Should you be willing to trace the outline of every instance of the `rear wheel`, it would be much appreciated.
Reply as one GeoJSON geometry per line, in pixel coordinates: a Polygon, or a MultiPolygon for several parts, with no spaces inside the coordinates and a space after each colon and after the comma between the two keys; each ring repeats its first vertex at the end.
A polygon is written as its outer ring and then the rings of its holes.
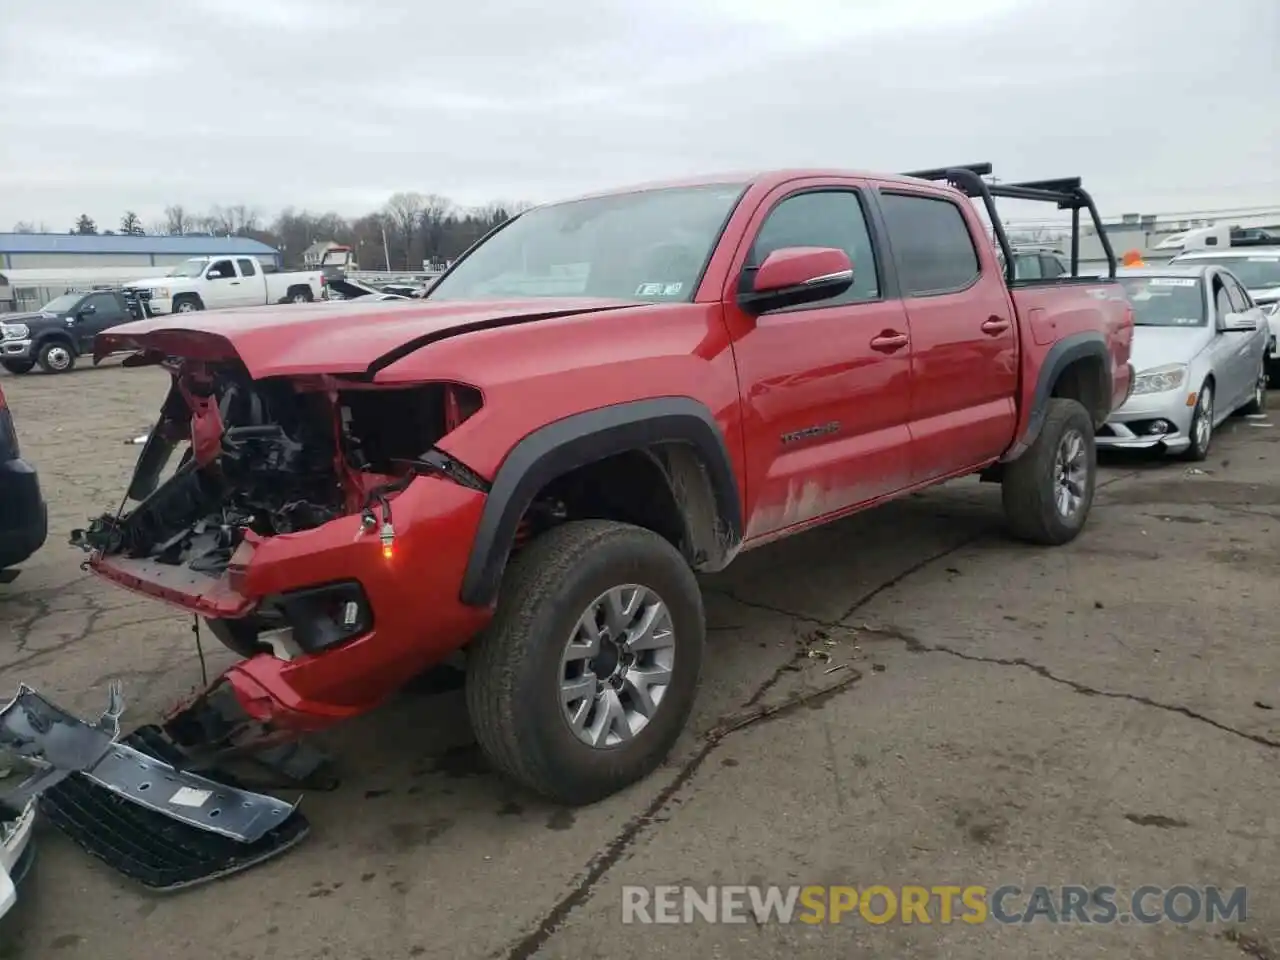
{"type": "Polygon", "coordinates": [[[28,359],[5,359],[0,362],[4,369],[13,374],[21,375],[29,372],[35,367],[35,361],[28,359]]]}
{"type": "Polygon", "coordinates": [[[312,302],[313,296],[309,289],[298,289],[289,294],[288,300],[292,303],[303,303],[312,302]]]}
{"type": "Polygon", "coordinates": [[[66,373],[74,368],[76,359],[74,351],[67,343],[59,341],[45,343],[38,351],[38,362],[43,371],[47,373],[66,373]]]}
{"type": "Polygon", "coordinates": [[[705,636],[704,613],[698,583],[684,558],[670,543],[649,530],[618,522],[592,520],[565,524],[538,537],[514,559],[505,576],[494,620],[468,651],[467,703],[476,737],[488,758],[499,770],[530,789],[562,803],[580,805],[600,800],[647,776],[664,760],[684,727],[695,699],[705,636]]]}
{"type": "Polygon", "coordinates": [[[1074,539],[1083,528],[1090,510],[1095,490],[1097,467],[1093,421],[1084,406],[1073,399],[1051,398],[1044,423],[1034,443],[1016,460],[1006,465],[1002,476],[1002,499],[1010,532],[1018,539],[1042,545],[1061,545],[1074,539]]]}
{"type": "Polygon", "coordinates": [[[1254,390],[1250,400],[1240,411],[1246,415],[1252,415],[1264,413],[1267,405],[1267,394],[1268,383],[1267,364],[1265,358],[1260,365],[1257,377],[1254,386],[1254,390]]]}

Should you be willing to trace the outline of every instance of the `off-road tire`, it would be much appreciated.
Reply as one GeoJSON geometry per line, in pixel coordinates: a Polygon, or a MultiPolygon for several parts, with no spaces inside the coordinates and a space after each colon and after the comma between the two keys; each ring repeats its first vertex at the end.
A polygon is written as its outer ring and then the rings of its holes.
{"type": "Polygon", "coordinates": [[[55,374],[68,373],[75,368],[77,358],[75,350],[69,343],[61,340],[51,340],[40,346],[37,356],[37,361],[42,370],[48,374],[55,374]],[[64,354],[67,358],[64,365],[59,364],[55,359],[64,354]]]}
{"type": "Polygon", "coordinates": [[[1042,427],[1036,439],[1020,457],[1005,465],[1002,477],[1002,501],[1010,534],[1017,539],[1040,545],[1056,546],[1070,542],[1081,532],[1087,520],[1096,487],[1097,461],[1093,422],[1086,408],[1076,400],[1051,397],[1042,427]],[[1055,496],[1058,480],[1056,469],[1058,451],[1064,437],[1072,430],[1078,430],[1084,442],[1086,463],[1086,486],[1081,507],[1068,520],[1056,507],[1055,496]]]}
{"type": "Polygon", "coordinates": [[[172,307],[172,312],[175,314],[185,312],[191,312],[202,311],[204,308],[203,302],[198,295],[190,294],[183,294],[175,298],[172,307]],[[189,305],[191,310],[183,310],[183,305],[189,305]]]}
{"type": "Polygon", "coordinates": [[[35,361],[28,359],[7,359],[0,361],[0,365],[11,374],[20,375],[30,372],[35,367],[35,361]]]}
{"type": "Polygon", "coordinates": [[[663,762],[685,726],[696,696],[705,638],[704,608],[698,583],[686,560],[668,541],[646,529],[614,521],[590,520],[566,523],[539,536],[515,557],[505,573],[493,620],[468,649],[466,699],[475,736],[489,761],[502,773],[531,790],[563,804],[575,806],[596,802],[644,778],[663,762]],[[628,742],[605,748],[592,747],[577,739],[565,719],[560,699],[561,659],[579,617],[604,591],[630,582],[655,590],[669,610],[676,641],[672,680],[653,718],[628,742]]]}

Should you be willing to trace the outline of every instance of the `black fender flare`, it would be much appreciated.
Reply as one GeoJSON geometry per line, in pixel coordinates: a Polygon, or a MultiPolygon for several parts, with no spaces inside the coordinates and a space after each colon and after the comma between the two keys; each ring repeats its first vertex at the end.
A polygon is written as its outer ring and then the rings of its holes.
{"type": "Polygon", "coordinates": [[[460,592],[460,600],[470,606],[486,606],[494,602],[519,523],[538,491],[559,476],[607,457],[661,443],[688,443],[697,451],[706,468],[721,523],[734,543],[741,542],[743,525],[737,483],[725,438],[707,406],[688,397],[668,397],[627,402],[572,415],[537,429],[518,442],[503,461],[492,482],[471,549],[460,592]]]}
{"type": "Polygon", "coordinates": [[[82,355],[75,339],[68,330],[61,329],[51,329],[32,334],[30,359],[35,360],[45,345],[51,342],[57,342],[69,348],[77,358],[82,355]]]}
{"type": "Polygon", "coordinates": [[[1046,354],[1038,374],[1033,397],[1031,415],[1024,433],[1001,459],[1008,462],[1018,458],[1033,444],[1042,429],[1053,390],[1063,371],[1073,363],[1094,356],[1102,362],[1106,380],[1104,396],[1109,407],[1112,395],[1112,379],[1110,353],[1105,337],[1098,331],[1083,331],[1066,337],[1054,344],[1046,354]]]}

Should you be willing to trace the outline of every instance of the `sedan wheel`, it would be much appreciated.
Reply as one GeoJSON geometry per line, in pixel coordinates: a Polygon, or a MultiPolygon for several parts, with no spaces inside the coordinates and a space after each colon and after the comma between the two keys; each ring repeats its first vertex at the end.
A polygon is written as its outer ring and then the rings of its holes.
{"type": "Polygon", "coordinates": [[[1240,411],[1246,415],[1256,415],[1265,412],[1267,404],[1268,386],[1267,366],[1265,359],[1260,365],[1258,375],[1255,381],[1254,390],[1250,400],[1240,411]]]}
{"type": "Polygon", "coordinates": [[[1207,458],[1212,440],[1214,412],[1213,385],[1207,381],[1201,387],[1197,403],[1190,428],[1191,443],[1184,453],[1184,458],[1193,461],[1202,461],[1207,458]]]}

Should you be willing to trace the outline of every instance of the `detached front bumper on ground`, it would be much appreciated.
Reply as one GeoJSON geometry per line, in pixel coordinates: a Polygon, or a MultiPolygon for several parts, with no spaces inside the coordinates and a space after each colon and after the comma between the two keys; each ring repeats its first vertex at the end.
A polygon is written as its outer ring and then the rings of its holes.
{"type": "MultiPolygon", "coordinates": [[[[113,687],[108,709],[93,724],[79,720],[25,685],[0,713],[0,750],[14,769],[22,771],[20,781],[0,794],[0,809],[24,812],[18,822],[26,832],[37,804],[45,817],[89,853],[146,886],[160,890],[174,890],[239,871],[285,851],[305,837],[309,827],[293,804],[236,786],[226,779],[214,780],[185,769],[181,752],[169,746],[156,730],[145,728],[121,740],[119,722],[124,703],[118,687],[113,687]]],[[[6,837],[5,868],[13,846],[12,860],[17,866],[28,841],[6,837]]],[[[0,906],[6,890],[0,881],[0,906]]]]}

